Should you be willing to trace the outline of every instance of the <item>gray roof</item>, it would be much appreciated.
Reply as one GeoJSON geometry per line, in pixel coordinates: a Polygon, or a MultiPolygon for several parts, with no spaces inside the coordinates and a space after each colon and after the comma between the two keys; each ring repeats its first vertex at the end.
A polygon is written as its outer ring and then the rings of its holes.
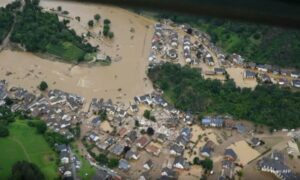
{"type": "Polygon", "coordinates": [[[173,170],[167,167],[166,167],[162,169],[162,173],[166,173],[167,175],[165,176],[170,177],[174,177],[172,178],[176,177],[176,171],[173,170]]]}
{"type": "Polygon", "coordinates": [[[284,160],[284,158],[283,153],[282,153],[278,151],[273,151],[271,154],[271,159],[278,160],[278,161],[283,162],[284,160]]]}
{"type": "Polygon", "coordinates": [[[296,79],[298,80],[292,80],[292,84],[295,86],[298,85],[296,86],[300,86],[300,80],[296,79]]]}
{"type": "Polygon", "coordinates": [[[57,151],[61,152],[62,151],[66,151],[67,150],[67,146],[65,144],[61,144],[57,146],[56,149],[57,151]]]}
{"type": "Polygon", "coordinates": [[[130,131],[127,135],[127,138],[132,142],[134,142],[137,138],[137,132],[134,130],[130,131]]]}
{"type": "Polygon", "coordinates": [[[112,147],[111,152],[116,155],[120,155],[123,151],[124,150],[124,146],[123,146],[120,144],[116,144],[112,147]]]}
{"type": "Polygon", "coordinates": [[[275,174],[285,180],[296,180],[300,178],[299,175],[294,174],[289,167],[284,164],[283,154],[282,153],[277,151],[273,151],[270,157],[265,157],[260,160],[257,165],[258,165],[258,168],[263,169],[271,169],[276,172],[275,173],[275,174]]]}
{"type": "Polygon", "coordinates": [[[224,155],[228,157],[232,157],[233,159],[237,159],[237,156],[233,149],[225,149],[225,151],[224,155]]]}
{"type": "Polygon", "coordinates": [[[248,70],[245,71],[245,76],[248,77],[255,77],[256,75],[256,73],[252,71],[248,70]]]}
{"type": "Polygon", "coordinates": [[[184,137],[186,136],[181,135],[176,138],[176,142],[178,145],[182,145],[185,146],[188,142],[188,140],[184,137]]]}
{"type": "Polygon", "coordinates": [[[93,180],[112,180],[113,178],[107,171],[100,169],[96,171],[96,175],[91,179],[93,180]]]}
{"type": "Polygon", "coordinates": [[[177,163],[182,165],[185,169],[189,168],[189,163],[183,158],[185,157],[180,156],[178,157],[176,157],[174,161],[174,164],[178,164],[177,163]]]}
{"type": "Polygon", "coordinates": [[[93,125],[97,125],[101,122],[100,117],[96,116],[98,117],[93,118],[91,122],[93,125]]]}
{"type": "Polygon", "coordinates": [[[213,142],[211,141],[207,141],[203,148],[202,147],[201,153],[208,153],[210,156],[213,151],[213,142]]]}
{"type": "Polygon", "coordinates": [[[144,165],[146,165],[150,167],[150,168],[153,167],[153,161],[149,159],[150,160],[146,161],[144,165]]]}
{"type": "Polygon", "coordinates": [[[130,169],[130,165],[128,161],[124,159],[120,159],[122,160],[119,160],[119,167],[118,165],[119,169],[126,170],[130,169]]]}
{"type": "Polygon", "coordinates": [[[170,148],[170,150],[172,150],[176,152],[178,154],[182,154],[184,150],[185,149],[181,146],[177,144],[173,144],[170,148]]]}
{"type": "Polygon", "coordinates": [[[61,151],[60,154],[60,159],[67,157],[69,157],[69,154],[65,151],[61,151]]]}
{"type": "Polygon", "coordinates": [[[161,141],[165,141],[167,138],[167,136],[165,134],[159,133],[158,132],[157,139],[161,141]]]}
{"type": "Polygon", "coordinates": [[[132,158],[135,154],[137,156],[138,155],[137,152],[135,152],[131,150],[127,151],[127,153],[125,154],[125,158],[128,160],[132,159],[132,158]]]}
{"type": "Polygon", "coordinates": [[[226,72],[224,68],[214,68],[214,71],[217,73],[225,73],[226,72]]]}
{"type": "Polygon", "coordinates": [[[222,167],[225,168],[234,168],[235,166],[235,164],[231,161],[227,160],[223,160],[225,161],[222,161],[222,167]]]}
{"type": "Polygon", "coordinates": [[[254,145],[256,145],[260,143],[260,139],[256,137],[253,137],[251,140],[251,144],[254,145]]]}

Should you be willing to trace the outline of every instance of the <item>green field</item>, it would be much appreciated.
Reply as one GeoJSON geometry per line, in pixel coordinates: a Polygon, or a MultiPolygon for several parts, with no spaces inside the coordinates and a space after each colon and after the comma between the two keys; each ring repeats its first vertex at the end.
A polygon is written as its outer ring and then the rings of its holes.
{"type": "Polygon", "coordinates": [[[7,179],[11,172],[11,168],[14,163],[21,160],[25,160],[33,163],[37,165],[45,175],[49,179],[55,179],[58,177],[57,170],[56,159],[56,155],[54,151],[50,149],[49,145],[47,143],[44,139],[42,135],[37,135],[35,128],[29,127],[25,121],[18,120],[10,125],[9,126],[10,135],[6,138],[0,138],[0,179],[7,179]]]}
{"type": "Polygon", "coordinates": [[[62,58],[69,61],[76,61],[84,57],[85,53],[85,52],[73,44],[69,42],[65,42],[58,45],[48,44],[46,48],[47,48],[47,51],[51,54],[53,54],[62,58]]]}

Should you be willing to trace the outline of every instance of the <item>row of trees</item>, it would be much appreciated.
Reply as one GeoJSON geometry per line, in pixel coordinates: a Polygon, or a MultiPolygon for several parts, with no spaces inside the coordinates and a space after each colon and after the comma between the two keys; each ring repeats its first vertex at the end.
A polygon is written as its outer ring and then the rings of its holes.
{"type": "MultiPolygon", "coordinates": [[[[110,29],[111,21],[108,19],[104,19],[103,22],[104,26],[103,24],[103,34],[105,37],[109,37],[111,40],[114,36],[114,33],[110,31],[110,29]]],[[[88,26],[91,27],[95,26],[94,25],[94,21],[95,20],[98,24],[101,18],[102,17],[98,14],[96,14],[94,15],[94,20],[93,20],[89,20],[88,22],[88,26]]]]}
{"type": "Polygon", "coordinates": [[[259,85],[253,90],[246,88],[242,88],[236,87],[234,81],[230,79],[223,83],[218,80],[207,80],[203,79],[199,71],[186,66],[184,67],[177,65],[167,63],[161,66],[158,66],[150,70],[148,74],[149,78],[154,82],[154,85],[160,88],[164,91],[164,95],[178,108],[185,111],[190,111],[196,114],[203,115],[215,113],[222,114],[228,114],[232,115],[236,118],[249,120],[259,124],[264,124],[272,127],[273,128],[293,128],[300,127],[300,123],[299,119],[300,115],[300,92],[292,92],[291,90],[272,85],[259,85]]]}

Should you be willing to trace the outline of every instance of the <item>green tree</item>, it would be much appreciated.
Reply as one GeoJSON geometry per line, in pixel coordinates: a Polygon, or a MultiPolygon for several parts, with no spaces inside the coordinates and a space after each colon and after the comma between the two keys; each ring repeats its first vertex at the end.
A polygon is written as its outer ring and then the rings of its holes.
{"type": "Polygon", "coordinates": [[[9,179],[16,180],[44,180],[45,178],[44,174],[43,174],[39,168],[39,167],[32,163],[25,161],[17,161],[13,166],[11,171],[11,175],[9,179]]]}
{"type": "Polygon", "coordinates": [[[114,33],[112,32],[108,32],[108,36],[110,39],[114,38],[114,33]]]}
{"type": "Polygon", "coordinates": [[[107,114],[106,110],[102,110],[99,112],[99,116],[101,120],[107,120],[108,116],[107,118],[107,114]]]}
{"type": "Polygon", "coordinates": [[[111,21],[108,19],[104,19],[104,24],[107,25],[111,24],[111,21]]]}
{"type": "Polygon", "coordinates": [[[299,104],[300,93],[291,91],[285,88],[280,88],[274,85],[259,85],[253,90],[246,88],[241,88],[237,87],[232,79],[227,80],[222,83],[217,80],[204,79],[199,71],[199,70],[186,66],[182,67],[182,66],[169,63],[164,63],[166,64],[149,69],[148,75],[156,87],[160,88],[165,92],[164,95],[170,104],[172,104],[177,108],[184,111],[190,111],[191,113],[204,115],[213,113],[218,114],[228,114],[238,119],[246,119],[254,122],[254,123],[266,125],[272,129],[291,128],[300,127],[300,121],[295,120],[300,116],[300,102],[299,104]],[[165,82],[169,86],[162,86],[165,82]],[[284,117],[285,121],[281,121],[284,117]]]}
{"type": "Polygon", "coordinates": [[[104,36],[108,36],[108,34],[110,31],[110,26],[107,24],[106,23],[103,27],[103,34],[104,36]]]}
{"type": "Polygon", "coordinates": [[[200,157],[195,157],[193,160],[193,164],[196,165],[200,165],[201,163],[200,159],[198,158],[200,157]]]}
{"type": "Polygon", "coordinates": [[[48,133],[46,130],[46,134],[45,132],[44,137],[47,142],[50,146],[51,147],[54,149],[56,144],[69,144],[71,140],[68,139],[64,136],[56,132],[49,131],[48,133]]]}
{"type": "Polygon", "coordinates": [[[94,25],[94,21],[93,20],[89,20],[88,23],[88,25],[89,27],[93,27],[94,25]]]}
{"type": "Polygon", "coordinates": [[[143,114],[143,115],[146,119],[150,119],[150,114],[152,113],[148,110],[145,110],[143,114]]]}
{"type": "Polygon", "coordinates": [[[209,158],[205,158],[201,163],[202,166],[205,170],[210,171],[213,169],[213,161],[210,159],[209,158]]]}
{"type": "Polygon", "coordinates": [[[111,158],[113,159],[109,159],[108,163],[108,167],[110,168],[114,168],[118,167],[119,160],[115,158],[111,158]]]}
{"type": "Polygon", "coordinates": [[[0,125],[0,137],[5,137],[9,136],[9,132],[8,128],[3,125],[0,125]]]}
{"type": "Polygon", "coordinates": [[[82,19],[78,16],[76,16],[75,18],[79,23],[81,20],[82,19]]]}
{"type": "Polygon", "coordinates": [[[57,11],[62,11],[62,7],[60,6],[58,6],[57,9],[57,11]]]}
{"type": "Polygon", "coordinates": [[[153,128],[152,127],[148,127],[146,131],[146,133],[150,136],[154,135],[154,131],[155,132],[153,128]]]}
{"type": "Polygon", "coordinates": [[[44,81],[42,81],[39,86],[39,89],[42,91],[44,91],[48,89],[48,84],[44,81]]]}
{"type": "Polygon", "coordinates": [[[13,103],[12,99],[8,97],[5,98],[5,103],[7,106],[11,106],[13,103]]]}
{"type": "Polygon", "coordinates": [[[95,14],[94,17],[94,19],[98,22],[100,20],[101,16],[99,14],[95,14]]]}
{"type": "Polygon", "coordinates": [[[99,163],[99,164],[103,165],[107,165],[109,160],[108,159],[106,155],[104,154],[99,154],[96,158],[96,159],[99,163]]]}
{"type": "Polygon", "coordinates": [[[47,128],[47,126],[45,122],[40,120],[40,121],[36,123],[35,127],[36,127],[38,135],[39,134],[44,134],[46,132],[47,128]]]}
{"type": "Polygon", "coordinates": [[[244,174],[242,170],[240,170],[236,172],[238,177],[239,177],[240,180],[242,178],[244,174]]]}
{"type": "Polygon", "coordinates": [[[32,4],[35,6],[38,6],[40,2],[40,0],[32,0],[32,4]]]}

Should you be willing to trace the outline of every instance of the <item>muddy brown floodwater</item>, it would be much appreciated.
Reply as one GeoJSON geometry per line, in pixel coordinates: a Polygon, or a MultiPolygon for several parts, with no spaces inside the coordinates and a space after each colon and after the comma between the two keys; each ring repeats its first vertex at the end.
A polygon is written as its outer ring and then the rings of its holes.
{"type": "MultiPolygon", "coordinates": [[[[41,0],[41,6],[47,9],[54,8],[61,6],[63,10],[69,11],[69,17],[81,16],[81,21],[76,23],[73,19],[69,25],[79,34],[89,31],[96,31],[102,27],[100,22],[93,30],[86,27],[88,20],[92,19],[95,14],[99,13],[102,20],[106,18],[110,19],[112,23],[111,28],[115,35],[114,40],[108,40],[97,38],[89,40],[95,45],[99,45],[100,51],[111,56],[113,58],[120,57],[119,62],[114,62],[109,66],[100,66],[88,67],[83,65],[75,66],[60,62],[56,62],[40,58],[31,53],[21,52],[7,50],[0,52],[0,73],[1,79],[7,79],[11,85],[24,87],[32,91],[36,90],[37,85],[43,80],[46,81],[51,89],[57,88],[69,92],[76,93],[83,96],[88,100],[92,98],[104,98],[127,103],[132,100],[134,96],[153,91],[151,82],[146,78],[147,62],[153,32],[153,28],[150,28],[155,22],[120,8],[100,5],[81,3],[41,0]],[[136,29],[134,33],[129,31],[132,28],[136,29]],[[130,38],[134,35],[133,39],[130,38]]],[[[5,4],[1,0],[1,5],[5,4]]]]}

